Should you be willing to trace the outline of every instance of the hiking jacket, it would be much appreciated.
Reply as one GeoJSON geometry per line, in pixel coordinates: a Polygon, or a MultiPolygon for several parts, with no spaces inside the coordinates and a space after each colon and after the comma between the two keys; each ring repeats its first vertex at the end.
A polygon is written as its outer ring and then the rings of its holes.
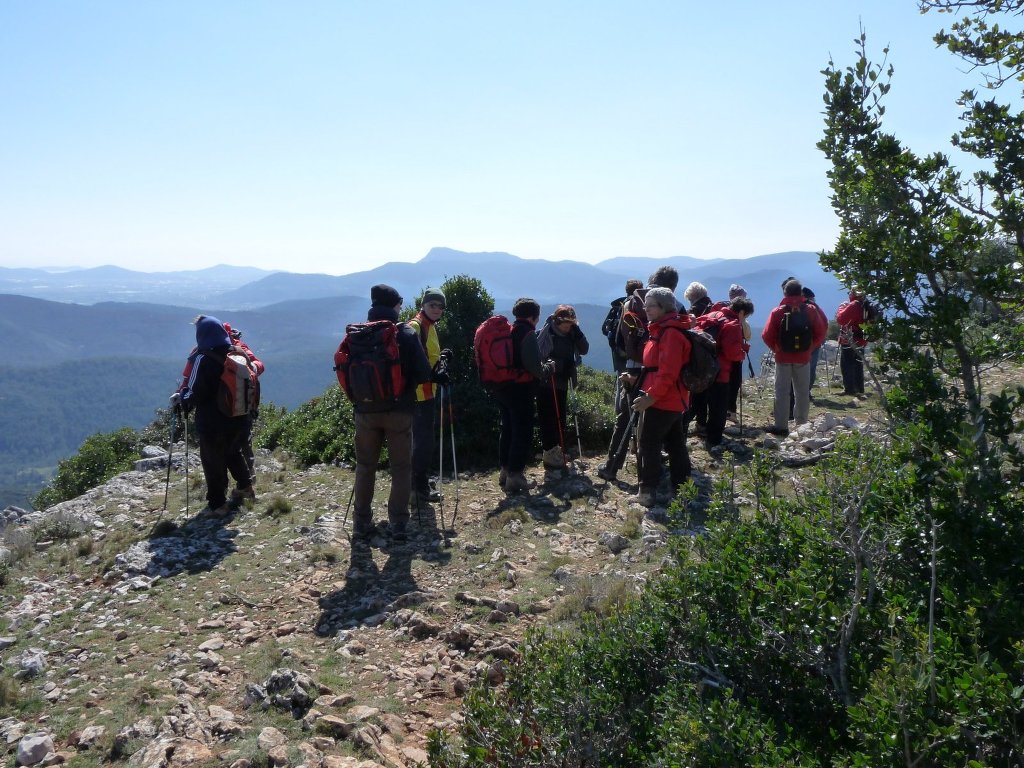
{"type": "MultiPolygon", "coordinates": [[[[421,310],[415,317],[408,322],[409,327],[416,333],[424,349],[431,371],[435,368],[439,360],[441,349],[435,323],[421,310]]],[[[434,395],[434,383],[428,382],[416,386],[416,398],[417,402],[433,399],[434,395]]]]}
{"type": "Polygon", "coordinates": [[[864,347],[867,343],[863,333],[863,327],[866,323],[864,312],[863,302],[859,300],[843,302],[837,310],[835,318],[840,327],[839,344],[845,347],[864,347]]]}
{"type": "Polygon", "coordinates": [[[730,379],[732,362],[740,362],[744,359],[749,346],[744,340],[743,331],[739,317],[732,309],[727,307],[705,314],[696,325],[700,328],[705,328],[709,325],[718,325],[716,339],[718,350],[719,370],[715,383],[728,383],[730,379]]]}
{"type": "Polygon", "coordinates": [[[553,317],[549,317],[542,328],[537,333],[539,357],[543,360],[553,360],[555,364],[553,379],[558,390],[567,390],[570,380],[575,387],[577,380],[577,366],[581,356],[589,352],[589,343],[584,334],[577,324],[573,324],[568,334],[560,332],[553,321],[553,317]]]}
{"type": "Polygon", "coordinates": [[[367,314],[367,322],[386,320],[396,323],[398,328],[397,340],[399,351],[400,363],[405,381],[405,389],[394,403],[375,404],[355,403],[352,410],[357,413],[372,413],[394,411],[412,411],[416,401],[416,387],[430,380],[431,368],[418,335],[407,323],[398,323],[398,314],[393,307],[372,306],[367,314]]]}
{"type": "Polygon", "coordinates": [[[644,348],[643,362],[645,372],[642,390],[654,399],[652,406],[662,410],[680,413],[688,409],[689,393],[683,385],[680,373],[683,366],[689,361],[691,349],[690,342],[682,331],[690,327],[690,319],[686,314],[673,313],[649,324],[648,331],[650,336],[644,348]]]}
{"type": "Polygon", "coordinates": [[[713,302],[709,296],[706,295],[693,303],[690,308],[689,313],[695,317],[699,317],[704,315],[713,310],[713,302]]]}
{"type": "Polygon", "coordinates": [[[808,315],[812,329],[812,342],[808,349],[800,352],[783,352],[779,345],[780,328],[785,314],[785,307],[794,305],[807,304],[806,299],[802,296],[786,296],[772,311],[765,326],[762,331],[762,338],[765,343],[773,352],[777,363],[786,364],[807,364],[810,360],[812,350],[820,346],[824,342],[827,332],[827,322],[823,314],[810,307],[804,308],[808,315]]]}

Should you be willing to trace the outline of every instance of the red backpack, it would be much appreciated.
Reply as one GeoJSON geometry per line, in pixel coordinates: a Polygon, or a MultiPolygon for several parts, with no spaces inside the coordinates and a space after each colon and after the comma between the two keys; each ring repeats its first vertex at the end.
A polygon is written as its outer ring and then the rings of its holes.
{"type": "Polygon", "coordinates": [[[529,375],[515,365],[512,326],[504,315],[495,315],[484,321],[475,331],[473,345],[475,362],[481,384],[488,385],[529,380],[529,375]]]}
{"type": "Polygon", "coordinates": [[[355,404],[373,405],[394,403],[405,390],[405,379],[401,364],[398,342],[398,325],[388,320],[380,320],[366,323],[351,324],[346,327],[346,334],[334,356],[334,367],[339,383],[350,400],[355,404]]]}
{"type": "Polygon", "coordinates": [[[229,352],[223,359],[223,365],[217,393],[217,407],[222,414],[229,417],[245,416],[256,409],[256,395],[258,386],[257,377],[249,366],[247,358],[241,352],[229,352]]]}

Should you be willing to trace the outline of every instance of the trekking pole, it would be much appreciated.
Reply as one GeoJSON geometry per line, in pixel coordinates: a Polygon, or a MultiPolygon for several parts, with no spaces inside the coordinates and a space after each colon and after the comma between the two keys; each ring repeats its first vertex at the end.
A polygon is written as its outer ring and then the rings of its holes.
{"type": "Polygon", "coordinates": [[[165,492],[161,514],[161,519],[163,512],[167,509],[169,485],[172,463],[174,438],[176,423],[176,408],[171,408],[170,428],[167,461],[167,469],[165,485],[165,492]]]}
{"type": "MultiPolygon", "coordinates": [[[[444,444],[443,438],[444,430],[444,386],[438,386],[438,395],[440,410],[439,449],[438,448],[439,462],[439,467],[438,484],[443,490],[443,478],[444,444]]],[[[444,494],[441,492],[438,504],[442,535],[444,531],[444,494]]],[[[420,506],[417,502],[418,523],[420,506]]]]}
{"type": "Polygon", "coordinates": [[[577,441],[578,459],[582,462],[582,450],[580,434],[578,412],[579,414],[579,403],[578,390],[570,378],[569,385],[573,406],[573,412],[575,429],[577,441]]]}
{"type": "Polygon", "coordinates": [[[455,523],[458,511],[460,496],[460,483],[457,469],[454,427],[454,419],[451,393],[449,392],[448,402],[449,418],[449,428],[452,456],[452,463],[455,486],[455,500],[453,513],[451,523],[452,534],[455,535],[455,523]]]}
{"type": "Polygon", "coordinates": [[[550,378],[552,394],[552,398],[554,406],[559,437],[559,445],[562,456],[562,464],[564,470],[567,466],[564,435],[562,427],[561,416],[560,410],[558,404],[558,399],[554,374],[550,378]]]}
{"type": "Polygon", "coordinates": [[[185,447],[185,481],[186,487],[185,491],[186,499],[186,519],[190,518],[190,492],[189,469],[189,453],[188,414],[187,410],[183,412],[184,431],[185,447]]]}
{"type": "Polygon", "coordinates": [[[347,520],[353,503],[355,487],[355,479],[353,479],[353,483],[348,504],[346,508],[342,523],[342,529],[345,533],[346,537],[351,545],[353,541],[353,537],[347,532],[347,520]]]}

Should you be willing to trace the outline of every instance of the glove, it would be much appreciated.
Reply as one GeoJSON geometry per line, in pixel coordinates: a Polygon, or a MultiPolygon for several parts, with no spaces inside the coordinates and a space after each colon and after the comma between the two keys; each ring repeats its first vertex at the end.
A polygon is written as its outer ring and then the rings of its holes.
{"type": "Polygon", "coordinates": [[[653,404],[654,400],[650,395],[643,393],[633,401],[631,408],[634,411],[638,413],[642,412],[648,408],[653,404]]]}
{"type": "Polygon", "coordinates": [[[447,364],[453,358],[453,353],[451,349],[447,348],[441,350],[440,355],[440,360],[444,361],[447,364]]]}
{"type": "Polygon", "coordinates": [[[169,404],[171,408],[177,408],[181,406],[182,400],[182,395],[178,392],[176,392],[169,397],[169,404]]]}
{"type": "Polygon", "coordinates": [[[555,373],[556,367],[556,363],[552,360],[548,360],[541,363],[541,369],[542,369],[544,378],[547,379],[551,377],[555,373]]]}
{"type": "Polygon", "coordinates": [[[443,386],[447,386],[451,384],[451,379],[446,370],[438,369],[431,374],[431,382],[443,386]]]}
{"type": "Polygon", "coordinates": [[[628,388],[632,388],[634,386],[637,377],[632,375],[628,373],[623,373],[619,376],[618,380],[621,385],[628,388]]]}

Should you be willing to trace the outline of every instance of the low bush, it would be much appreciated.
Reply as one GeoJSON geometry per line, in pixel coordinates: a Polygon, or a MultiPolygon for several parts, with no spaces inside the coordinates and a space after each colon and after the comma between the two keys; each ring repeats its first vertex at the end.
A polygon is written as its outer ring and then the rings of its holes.
{"type": "Polygon", "coordinates": [[[33,502],[37,509],[43,509],[59,502],[74,498],[120,473],[131,469],[139,454],[140,445],[138,433],[130,428],[123,428],[114,432],[93,434],[84,441],[75,455],[60,461],[56,475],[49,485],[37,494],[33,502]]]}

